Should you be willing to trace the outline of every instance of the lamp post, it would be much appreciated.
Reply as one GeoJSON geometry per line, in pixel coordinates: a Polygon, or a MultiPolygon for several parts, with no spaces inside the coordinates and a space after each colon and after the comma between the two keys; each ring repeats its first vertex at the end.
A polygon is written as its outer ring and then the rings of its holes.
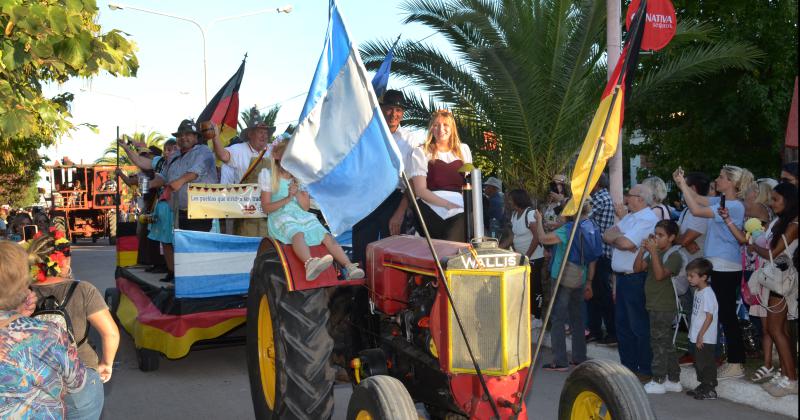
{"type": "Polygon", "coordinates": [[[108,6],[111,11],[128,9],[137,11],[176,19],[191,23],[199,29],[202,38],[203,58],[204,99],[206,104],[208,103],[207,90],[207,62],[206,39],[206,32],[213,25],[218,22],[252,16],[267,13],[290,13],[293,9],[293,5],[286,5],[281,7],[264,9],[237,15],[223,17],[215,19],[210,22],[205,26],[193,19],[175,15],[159,11],[126,5],[115,3],[109,3],[108,6]]]}

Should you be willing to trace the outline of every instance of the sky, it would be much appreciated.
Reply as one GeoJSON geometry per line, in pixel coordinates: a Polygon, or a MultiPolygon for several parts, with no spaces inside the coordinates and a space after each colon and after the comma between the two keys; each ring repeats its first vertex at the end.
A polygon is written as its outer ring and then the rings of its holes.
{"type": "MultiPolygon", "coordinates": [[[[139,67],[137,77],[130,78],[116,77],[103,73],[91,79],[73,79],[64,84],[46,86],[45,95],[50,96],[67,91],[76,95],[71,107],[73,124],[89,123],[97,126],[98,134],[86,128],[79,128],[58,141],[57,145],[42,152],[53,161],[67,155],[74,162],[90,163],[101,156],[103,151],[116,136],[117,125],[121,134],[156,131],[169,136],[184,118],[196,118],[205,106],[203,94],[203,44],[200,30],[190,22],[129,9],[109,10],[107,0],[98,0],[99,15],[98,22],[104,31],[118,29],[125,32],[137,44],[139,67]]],[[[121,0],[113,3],[157,11],[192,19],[206,28],[208,98],[212,97],[233,74],[247,52],[247,63],[240,91],[240,112],[257,103],[260,109],[280,103],[281,107],[276,123],[279,132],[298,118],[322,48],[328,17],[328,0],[237,0],[228,2],[199,0],[121,0]],[[220,19],[288,5],[293,5],[292,13],[268,13],[215,22],[220,19]]],[[[370,40],[394,40],[400,33],[404,39],[420,40],[433,34],[434,30],[418,25],[404,25],[400,0],[337,0],[351,39],[357,45],[370,40]]],[[[390,77],[389,88],[406,88],[409,82],[390,77]]],[[[436,36],[425,41],[444,46],[443,41],[436,36]]]]}

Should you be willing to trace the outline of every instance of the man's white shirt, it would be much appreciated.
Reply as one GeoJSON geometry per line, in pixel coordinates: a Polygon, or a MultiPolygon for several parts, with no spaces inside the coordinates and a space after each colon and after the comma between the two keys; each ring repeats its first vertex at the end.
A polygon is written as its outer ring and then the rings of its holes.
{"type": "MultiPolygon", "coordinates": [[[[220,174],[220,184],[238,184],[249,167],[252,159],[258,157],[260,151],[255,150],[246,142],[231,145],[225,148],[230,153],[230,158],[228,162],[223,164],[220,174]]],[[[265,154],[264,159],[269,157],[265,154]]]]}
{"type": "MultiPolygon", "coordinates": [[[[419,132],[415,133],[406,129],[401,126],[392,134],[400,152],[405,167],[407,172],[411,164],[411,156],[414,149],[424,143],[424,138],[419,132]]],[[[398,185],[399,189],[405,190],[401,179],[398,185]]]]}

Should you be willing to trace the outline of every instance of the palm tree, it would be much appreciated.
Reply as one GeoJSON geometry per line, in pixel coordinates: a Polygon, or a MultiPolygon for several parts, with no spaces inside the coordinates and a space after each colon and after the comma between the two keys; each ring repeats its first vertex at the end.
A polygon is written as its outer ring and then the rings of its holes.
{"type": "MultiPolygon", "coordinates": [[[[410,40],[401,41],[394,50],[393,75],[427,92],[430,97],[406,93],[410,103],[405,122],[426,129],[431,111],[449,107],[456,114],[461,137],[474,151],[477,163],[492,162],[499,165],[499,175],[509,184],[541,193],[552,175],[563,172],[583,140],[605,84],[606,70],[604,43],[605,2],[590,0],[408,0],[399,7],[405,12],[405,23],[419,23],[432,29],[449,42],[453,54],[441,52],[429,44],[410,40]],[[483,147],[491,140],[496,140],[497,147],[483,147]]],[[[669,48],[680,50],[660,66],[637,78],[629,106],[672,84],[708,75],[726,68],[750,68],[760,55],[752,46],[712,38],[711,25],[679,21],[677,34],[669,48]]],[[[374,70],[379,67],[394,41],[387,38],[362,44],[361,53],[367,69],[374,70]]]]}
{"type": "MultiPolygon", "coordinates": [[[[166,137],[160,133],[156,132],[143,133],[137,132],[132,135],[128,135],[126,134],[122,136],[123,140],[138,143],[144,143],[147,147],[156,146],[163,149],[163,145],[166,140],[166,137]]],[[[113,140],[104,151],[102,156],[99,159],[95,160],[95,164],[110,165],[115,165],[117,162],[117,142],[113,140]]],[[[120,165],[134,165],[128,158],[124,151],[120,149],[119,162],[120,165]]]]}
{"type": "Polygon", "coordinates": [[[277,115],[280,109],[280,105],[275,105],[264,113],[263,113],[258,109],[257,105],[255,105],[240,113],[241,120],[238,123],[239,129],[242,130],[247,127],[251,127],[259,123],[264,123],[270,126],[274,126],[277,115]]]}

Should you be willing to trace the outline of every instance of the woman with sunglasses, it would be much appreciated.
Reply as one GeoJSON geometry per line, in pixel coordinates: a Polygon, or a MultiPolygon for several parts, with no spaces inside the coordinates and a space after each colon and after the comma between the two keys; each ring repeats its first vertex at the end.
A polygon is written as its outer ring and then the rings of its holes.
{"type": "Polygon", "coordinates": [[[702,197],[686,184],[682,168],[678,168],[673,174],[673,178],[682,193],[691,213],[695,216],[709,219],[704,248],[706,258],[712,262],[713,266],[711,285],[719,304],[719,317],[727,342],[727,363],[718,370],[718,378],[723,379],[744,376],[745,350],[737,314],[737,292],[741,284],[742,268],[740,243],[734,235],[733,231],[741,230],[744,222],[745,212],[743,200],[754,185],[754,177],[750,171],[736,166],[726,165],[721,170],[715,181],[719,197],[702,197]]]}
{"type": "Polygon", "coordinates": [[[409,175],[419,202],[422,215],[432,238],[463,242],[467,241],[465,227],[462,191],[465,179],[461,168],[466,164],[473,163],[469,147],[460,141],[453,115],[450,111],[442,110],[433,112],[425,144],[414,149],[411,156],[409,175]]]}

